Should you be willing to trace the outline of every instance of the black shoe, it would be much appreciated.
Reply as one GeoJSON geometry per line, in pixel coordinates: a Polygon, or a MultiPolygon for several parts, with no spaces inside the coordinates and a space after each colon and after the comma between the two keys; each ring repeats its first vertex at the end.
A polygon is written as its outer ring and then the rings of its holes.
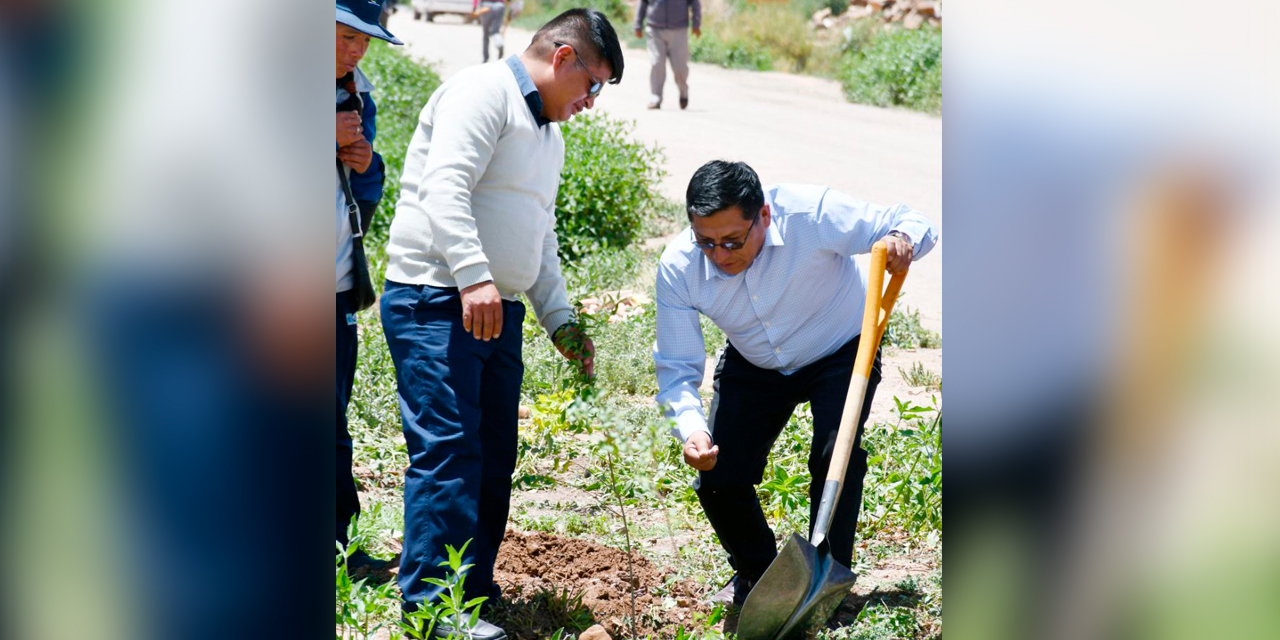
{"type": "Polygon", "coordinates": [[[681,97],[679,100],[680,109],[685,110],[688,105],[688,97],[681,97]]]}
{"type": "Polygon", "coordinates": [[[730,606],[734,603],[735,579],[730,579],[728,583],[718,592],[707,599],[707,604],[712,605],[721,604],[719,605],[730,606]]]}
{"type": "Polygon", "coordinates": [[[707,600],[708,604],[712,605],[721,604],[727,607],[741,609],[755,582],[745,580],[740,576],[735,574],[722,589],[707,600]]]}
{"type": "Polygon", "coordinates": [[[378,571],[382,570],[388,567],[390,562],[372,557],[362,549],[354,552],[351,556],[347,558],[347,571],[353,573],[359,570],[378,571]]]}

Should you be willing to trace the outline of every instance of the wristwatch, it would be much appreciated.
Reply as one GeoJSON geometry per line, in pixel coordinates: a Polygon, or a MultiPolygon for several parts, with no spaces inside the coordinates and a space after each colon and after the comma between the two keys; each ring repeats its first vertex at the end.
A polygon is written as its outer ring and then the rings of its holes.
{"type": "Polygon", "coordinates": [[[911,238],[903,232],[898,230],[893,230],[886,235],[898,237],[903,240],[909,245],[913,245],[911,238]]]}

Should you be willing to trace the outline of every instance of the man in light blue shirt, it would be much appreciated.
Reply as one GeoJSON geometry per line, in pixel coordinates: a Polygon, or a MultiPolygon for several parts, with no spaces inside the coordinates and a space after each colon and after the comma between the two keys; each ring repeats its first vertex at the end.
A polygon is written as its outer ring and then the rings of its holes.
{"type": "MultiPolygon", "coordinates": [[[[687,192],[687,211],[692,227],[669,245],[660,259],[657,280],[657,341],[653,352],[660,391],[656,399],[676,422],[672,433],[683,441],[685,461],[700,472],[694,487],[738,575],[712,600],[739,605],[776,555],[775,539],[756,497],[770,449],[798,404],[810,402],[815,422],[808,469],[818,478],[827,470],[852,372],[864,306],[866,277],[851,256],[869,252],[875,241],[886,241],[889,272],[898,272],[930,251],[937,241],[938,231],[926,217],[904,205],[877,206],[817,185],[778,185],[763,189],[756,173],[745,163],[715,160],[704,165],[692,177],[687,192]],[[703,378],[705,351],[698,315],[704,314],[726,333],[728,343],[718,362],[709,417],[704,417],[698,387],[703,378]]],[[[881,373],[878,353],[859,422],[856,445],[829,537],[834,559],[850,567],[866,454],[859,443],[881,373]]],[[[823,484],[815,481],[810,490],[812,522],[823,484]]]]}

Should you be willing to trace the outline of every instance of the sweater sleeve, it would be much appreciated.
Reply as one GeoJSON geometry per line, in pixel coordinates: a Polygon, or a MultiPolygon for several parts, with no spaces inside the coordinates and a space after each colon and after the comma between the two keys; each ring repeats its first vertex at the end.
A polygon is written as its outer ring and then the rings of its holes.
{"type": "Polygon", "coordinates": [[[566,288],[566,282],[562,274],[561,265],[558,253],[558,237],[555,230],[556,222],[554,202],[548,209],[549,227],[544,235],[541,264],[537,278],[526,294],[541,325],[550,337],[558,327],[573,319],[573,308],[569,303],[566,288]]]}
{"type": "Polygon", "coordinates": [[[692,28],[700,31],[701,17],[701,9],[700,0],[690,0],[690,5],[692,13],[692,28]]]}
{"type": "Polygon", "coordinates": [[[640,0],[637,4],[634,28],[637,32],[643,29],[645,19],[648,7],[648,0],[640,0]]]}
{"type": "Polygon", "coordinates": [[[450,272],[460,289],[493,279],[479,236],[472,210],[471,194],[491,160],[504,124],[503,114],[507,99],[501,90],[477,82],[455,86],[437,102],[431,124],[421,123],[432,128],[431,145],[426,160],[417,194],[421,210],[427,212],[436,246],[442,249],[450,272]]]}

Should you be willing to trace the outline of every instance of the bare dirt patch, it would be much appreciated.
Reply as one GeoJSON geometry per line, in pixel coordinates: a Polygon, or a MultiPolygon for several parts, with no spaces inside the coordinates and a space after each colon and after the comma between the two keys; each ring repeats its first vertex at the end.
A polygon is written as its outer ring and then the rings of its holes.
{"type": "Polygon", "coordinates": [[[581,630],[593,624],[602,624],[613,636],[630,636],[631,592],[635,587],[636,629],[641,636],[692,623],[695,613],[706,614],[709,610],[698,600],[702,589],[694,583],[677,580],[672,573],[662,570],[637,553],[633,555],[634,582],[629,578],[627,553],[588,540],[560,537],[549,533],[508,531],[496,562],[495,579],[503,591],[504,602],[495,612],[495,621],[517,640],[546,638],[561,627],[581,630]]]}

